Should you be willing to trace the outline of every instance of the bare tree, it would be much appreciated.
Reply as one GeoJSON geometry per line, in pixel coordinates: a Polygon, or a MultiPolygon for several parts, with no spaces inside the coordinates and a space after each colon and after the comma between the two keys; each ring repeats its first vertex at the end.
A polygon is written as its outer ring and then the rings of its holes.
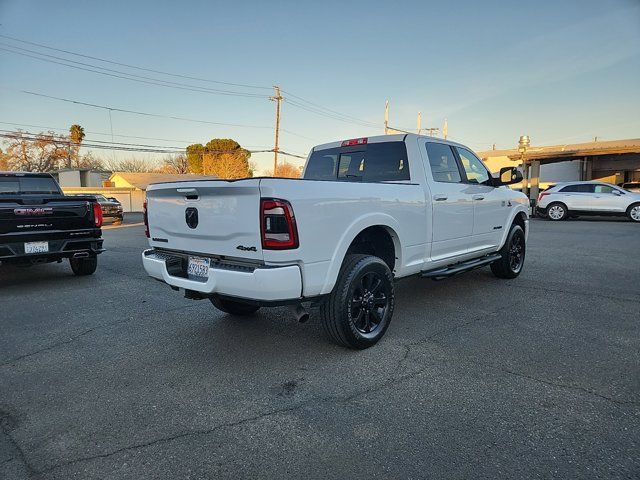
{"type": "Polygon", "coordinates": [[[178,154],[176,155],[168,155],[163,159],[162,164],[159,169],[160,172],[164,173],[181,174],[185,174],[189,173],[189,163],[186,155],[182,154],[178,154]]]}
{"type": "Polygon", "coordinates": [[[117,161],[114,160],[107,162],[107,168],[112,171],[126,172],[135,173],[144,173],[155,172],[158,170],[156,166],[143,159],[130,158],[128,159],[117,161]]]}
{"type": "Polygon", "coordinates": [[[73,168],[83,169],[102,170],[106,167],[105,166],[102,160],[93,156],[92,152],[89,151],[84,154],[73,159],[72,164],[73,168]]]}
{"type": "Polygon", "coordinates": [[[9,166],[8,165],[8,156],[0,150],[0,171],[4,171],[8,170],[9,166]]]}
{"type": "Polygon", "coordinates": [[[9,169],[37,172],[46,172],[58,170],[65,162],[68,156],[68,152],[69,141],[66,137],[58,135],[53,132],[42,133],[35,135],[25,133],[21,131],[16,131],[8,136],[5,142],[7,146],[7,163],[9,169]]]}
{"type": "Polygon", "coordinates": [[[300,167],[294,165],[285,161],[281,161],[283,162],[278,163],[276,172],[270,171],[269,176],[288,178],[300,178],[302,172],[300,167]]]}

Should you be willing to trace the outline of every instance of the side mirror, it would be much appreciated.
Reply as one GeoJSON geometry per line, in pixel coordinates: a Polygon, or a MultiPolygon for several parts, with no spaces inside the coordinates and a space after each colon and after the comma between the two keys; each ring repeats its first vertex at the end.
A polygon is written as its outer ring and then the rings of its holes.
{"type": "Polygon", "coordinates": [[[613,188],[612,193],[617,196],[621,196],[622,194],[623,193],[618,190],[614,189],[613,188]]]}
{"type": "Polygon", "coordinates": [[[521,182],[523,180],[523,176],[521,172],[515,167],[504,167],[500,169],[497,183],[500,185],[509,185],[521,182]]]}

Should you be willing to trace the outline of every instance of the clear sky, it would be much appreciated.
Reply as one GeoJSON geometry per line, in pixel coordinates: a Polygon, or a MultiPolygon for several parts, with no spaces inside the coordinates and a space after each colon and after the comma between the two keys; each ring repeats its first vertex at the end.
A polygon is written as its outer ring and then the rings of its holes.
{"type": "MultiPolygon", "coordinates": [[[[110,107],[217,122],[260,126],[264,128],[222,126],[112,112],[115,141],[175,146],[222,137],[232,137],[248,148],[272,148],[275,104],[266,98],[221,95],[210,92],[181,90],[100,75],[7,52],[1,49],[18,47],[135,74],[205,88],[271,96],[271,85],[280,85],[284,91],[281,149],[304,154],[316,143],[381,133],[385,99],[391,102],[391,126],[415,130],[417,111],[422,111],[424,127],[440,127],[447,117],[450,137],[477,150],[488,149],[494,142],[498,148],[513,148],[521,134],[531,135],[533,146],[611,138],[640,138],[640,0],[565,0],[525,2],[460,0],[452,2],[350,1],[331,2],[281,1],[104,1],[100,2],[0,0],[0,34],[40,44],[146,68],[218,81],[267,87],[263,89],[217,84],[128,69],[0,38],[0,121],[65,129],[74,122],[85,127],[88,139],[111,140],[108,111],[19,93],[22,89],[110,107]],[[360,120],[369,126],[341,121],[300,108],[301,101],[292,95],[360,120]],[[163,140],[139,140],[116,135],[151,137],[163,140]]],[[[272,154],[255,154],[259,172],[268,169],[272,154]]],[[[32,132],[43,129],[22,127],[32,132]]]]}

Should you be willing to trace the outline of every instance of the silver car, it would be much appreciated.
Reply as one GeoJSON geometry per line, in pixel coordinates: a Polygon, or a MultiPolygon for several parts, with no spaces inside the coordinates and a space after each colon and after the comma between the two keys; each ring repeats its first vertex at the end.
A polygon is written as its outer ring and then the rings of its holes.
{"type": "Polygon", "coordinates": [[[640,222],[640,193],[632,192],[608,183],[593,181],[560,182],[539,194],[536,210],[539,215],[555,221],[563,220],[571,216],[586,215],[610,215],[627,216],[631,221],[640,222]]]}

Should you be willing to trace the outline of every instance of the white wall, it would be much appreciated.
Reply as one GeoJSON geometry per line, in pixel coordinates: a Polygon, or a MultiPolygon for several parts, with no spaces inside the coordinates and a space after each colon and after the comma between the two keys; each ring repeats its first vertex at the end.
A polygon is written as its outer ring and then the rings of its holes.
{"type": "Polygon", "coordinates": [[[80,187],[82,186],[81,182],[81,178],[80,171],[76,170],[70,170],[68,171],[62,171],[58,172],[58,180],[61,187],[80,187]]]}
{"type": "Polygon", "coordinates": [[[541,165],[540,170],[540,182],[552,182],[575,181],[581,179],[582,160],[574,160],[572,161],[568,161],[541,165]]]}

